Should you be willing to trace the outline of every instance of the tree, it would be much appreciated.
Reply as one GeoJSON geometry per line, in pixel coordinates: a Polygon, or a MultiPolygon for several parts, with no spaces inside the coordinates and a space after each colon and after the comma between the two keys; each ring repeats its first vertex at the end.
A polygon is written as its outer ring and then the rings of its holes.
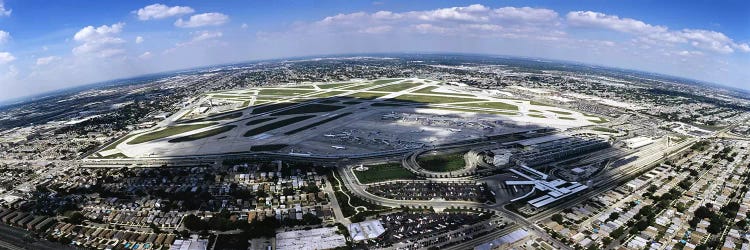
{"type": "Polygon", "coordinates": [[[560,214],[556,214],[551,217],[551,220],[557,222],[558,224],[562,224],[563,222],[563,216],[560,214]]]}
{"type": "Polygon", "coordinates": [[[207,227],[206,223],[195,215],[191,214],[184,218],[183,223],[185,227],[192,231],[197,231],[206,229],[207,227]]]}
{"type": "Polygon", "coordinates": [[[619,217],[619,213],[617,212],[612,212],[609,216],[607,220],[609,221],[613,221],[618,219],[619,217]]]}

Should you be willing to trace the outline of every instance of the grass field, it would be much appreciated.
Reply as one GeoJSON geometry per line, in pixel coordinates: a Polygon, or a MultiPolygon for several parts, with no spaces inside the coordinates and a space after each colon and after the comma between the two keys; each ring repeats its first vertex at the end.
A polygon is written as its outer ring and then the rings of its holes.
{"type": "Polygon", "coordinates": [[[346,96],[351,97],[368,100],[370,100],[374,99],[387,95],[386,93],[382,93],[366,92],[359,92],[349,95],[346,96]]]}
{"type": "Polygon", "coordinates": [[[333,105],[317,104],[309,104],[303,106],[290,109],[275,113],[271,114],[273,116],[289,115],[300,114],[316,113],[323,112],[329,112],[337,110],[343,108],[344,106],[333,105]]]}
{"type": "Polygon", "coordinates": [[[546,106],[553,107],[555,106],[544,103],[534,101],[530,101],[531,106],[532,105],[539,106],[546,106]]]}
{"type": "Polygon", "coordinates": [[[286,119],[267,124],[259,127],[248,130],[244,135],[246,137],[254,136],[259,134],[279,128],[302,121],[315,117],[315,115],[308,115],[304,116],[299,116],[286,119]]]}
{"type": "Polygon", "coordinates": [[[361,183],[366,184],[385,181],[392,180],[396,180],[400,179],[403,180],[415,179],[416,177],[414,174],[397,163],[388,163],[390,164],[371,165],[367,166],[368,170],[362,171],[353,171],[357,178],[361,183]]]}
{"type": "Polygon", "coordinates": [[[167,128],[152,132],[141,135],[126,143],[132,145],[159,139],[191,131],[199,129],[218,124],[219,123],[213,122],[211,123],[201,124],[183,125],[167,127],[167,128]]]}
{"type": "Polygon", "coordinates": [[[342,113],[317,122],[289,131],[283,134],[288,135],[290,135],[309,129],[323,124],[340,118],[352,114],[350,113],[342,113]]]}
{"type": "Polygon", "coordinates": [[[557,118],[564,120],[576,120],[575,118],[569,117],[560,116],[557,118]]]}
{"type": "Polygon", "coordinates": [[[422,83],[408,82],[401,82],[403,83],[394,84],[376,88],[370,90],[373,91],[394,92],[396,92],[408,89],[422,85],[422,83]]]}
{"type": "Polygon", "coordinates": [[[541,113],[542,113],[542,111],[536,110],[529,110],[530,112],[541,113]]]}
{"type": "Polygon", "coordinates": [[[462,96],[473,97],[475,96],[471,94],[455,93],[450,93],[436,92],[432,90],[434,90],[440,87],[438,86],[427,86],[429,87],[422,88],[412,92],[412,93],[431,94],[440,94],[456,96],[462,96]]]}
{"type": "Polygon", "coordinates": [[[234,112],[236,113],[224,114],[218,114],[202,118],[186,120],[179,121],[179,123],[199,122],[208,121],[219,121],[224,120],[235,119],[240,117],[244,114],[241,112],[234,112]]]}
{"type": "Polygon", "coordinates": [[[407,102],[422,103],[446,103],[461,102],[484,101],[481,99],[468,98],[454,97],[434,96],[424,95],[420,95],[404,94],[388,100],[395,101],[407,102]]]}
{"type": "Polygon", "coordinates": [[[608,122],[608,120],[604,118],[600,117],[599,116],[597,120],[589,119],[588,120],[588,121],[599,124],[608,122]]]}
{"type": "Polygon", "coordinates": [[[528,116],[538,118],[547,118],[543,115],[535,114],[528,114],[528,116]]]}
{"type": "Polygon", "coordinates": [[[255,152],[264,151],[275,151],[280,150],[288,146],[287,144],[268,144],[266,145],[259,145],[251,146],[250,152],[251,151],[255,152]]]}
{"type": "Polygon", "coordinates": [[[384,79],[382,80],[377,80],[371,83],[364,84],[360,85],[343,88],[345,90],[358,90],[376,86],[379,85],[394,82],[402,79],[384,79]]]}
{"type": "Polygon", "coordinates": [[[473,107],[486,108],[498,109],[509,110],[517,111],[518,110],[518,106],[501,102],[482,102],[478,103],[474,103],[456,104],[459,106],[473,107]]]}
{"type": "Polygon", "coordinates": [[[435,172],[447,172],[459,170],[464,168],[466,164],[464,157],[464,153],[453,153],[451,154],[442,154],[434,155],[428,154],[419,156],[417,159],[418,164],[424,169],[435,172]]]}
{"type": "Polygon", "coordinates": [[[123,137],[112,143],[103,149],[101,150],[104,151],[114,149],[115,149],[117,145],[118,145],[124,141],[136,135],[127,135],[123,137]]]}
{"type": "Polygon", "coordinates": [[[348,92],[346,91],[341,91],[333,90],[331,91],[318,93],[318,94],[311,95],[310,97],[314,97],[323,98],[329,97],[337,95],[348,92]]]}
{"type": "Polygon", "coordinates": [[[317,86],[321,89],[329,89],[341,87],[346,85],[353,84],[349,82],[345,82],[347,83],[340,83],[322,84],[317,84],[317,86]]]}
{"type": "Polygon", "coordinates": [[[572,115],[572,113],[564,111],[551,110],[547,110],[547,111],[558,114],[563,115],[572,115]]]}
{"type": "Polygon", "coordinates": [[[249,125],[254,125],[258,124],[272,120],[277,119],[274,117],[270,117],[266,118],[262,118],[253,120],[247,122],[246,125],[251,126],[249,125]]]}
{"type": "Polygon", "coordinates": [[[286,96],[294,96],[309,93],[314,92],[314,90],[298,89],[262,89],[259,91],[259,95],[265,95],[286,96]]]}
{"type": "Polygon", "coordinates": [[[217,135],[231,130],[238,126],[234,125],[227,125],[221,127],[205,131],[198,133],[185,136],[169,140],[170,143],[184,142],[188,141],[192,141],[217,135]]]}
{"type": "Polygon", "coordinates": [[[614,129],[603,127],[595,127],[591,130],[602,132],[609,133],[618,133],[619,131],[614,129]]]}
{"type": "Polygon", "coordinates": [[[258,114],[267,112],[287,107],[298,104],[298,103],[291,102],[287,102],[285,103],[277,103],[259,107],[253,109],[252,114],[258,114]]]}

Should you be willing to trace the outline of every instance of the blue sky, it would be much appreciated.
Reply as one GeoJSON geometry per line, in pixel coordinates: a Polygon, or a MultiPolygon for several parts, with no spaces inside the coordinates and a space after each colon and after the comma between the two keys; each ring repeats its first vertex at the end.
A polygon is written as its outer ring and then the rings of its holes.
{"type": "Polygon", "coordinates": [[[750,1],[742,1],[417,1],[132,1],[85,1],[0,0],[0,93],[0,101],[93,82],[205,65],[294,56],[347,53],[390,52],[463,52],[550,58],[649,71],[697,79],[750,90],[750,1]]]}

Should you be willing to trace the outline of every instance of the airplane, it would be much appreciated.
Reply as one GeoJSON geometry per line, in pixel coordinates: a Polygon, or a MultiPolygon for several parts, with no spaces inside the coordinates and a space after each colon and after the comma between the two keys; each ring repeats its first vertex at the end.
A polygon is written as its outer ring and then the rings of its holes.
{"type": "Polygon", "coordinates": [[[334,145],[330,147],[333,147],[331,148],[338,149],[342,149],[342,150],[347,148],[343,146],[338,146],[334,145]]]}

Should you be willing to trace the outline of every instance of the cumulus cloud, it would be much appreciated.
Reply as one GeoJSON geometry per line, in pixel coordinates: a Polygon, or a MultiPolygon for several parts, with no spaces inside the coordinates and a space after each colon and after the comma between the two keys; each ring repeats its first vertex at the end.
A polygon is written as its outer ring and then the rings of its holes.
{"type": "Polygon", "coordinates": [[[10,38],[10,33],[6,31],[0,30],[0,44],[3,44],[7,42],[10,38]]]}
{"type": "Polygon", "coordinates": [[[144,7],[133,12],[137,15],[139,20],[146,21],[144,20],[161,19],[176,16],[184,15],[193,13],[195,11],[191,7],[183,6],[174,6],[170,7],[166,5],[162,4],[153,4],[144,7]]]}
{"type": "Polygon", "coordinates": [[[191,41],[195,42],[200,41],[212,39],[222,37],[224,33],[220,32],[203,31],[195,34],[191,41]]]}
{"type": "Polygon", "coordinates": [[[125,24],[123,22],[110,25],[103,25],[98,27],[88,26],[81,29],[74,35],[73,39],[81,44],[73,49],[73,54],[78,56],[93,55],[100,57],[108,57],[126,52],[118,45],[126,42],[117,36],[122,30],[125,24]]]}
{"type": "Polygon", "coordinates": [[[12,14],[12,10],[10,9],[6,9],[3,1],[1,0],[0,1],[0,17],[7,17],[11,15],[12,14]]]}
{"type": "Polygon", "coordinates": [[[11,53],[7,52],[0,52],[0,64],[6,64],[11,62],[15,60],[16,59],[11,53]]]}
{"type": "Polygon", "coordinates": [[[40,66],[42,65],[46,65],[58,60],[62,59],[61,58],[56,56],[50,56],[46,57],[42,57],[37,59],[36,61],[36,65],[40,66]]]}
{"type": "Polygon", "coordinates": [[[148,59],[152,57],[152,53],[148,51],[146,52],[145,52],[138,56],[141,59],[148,59]]]}
{"type": "Polygon", "coordinates": [[[575,27],[597,28],[627,33],[637,36],[637,40],[651,45],[678,44],[688,45],[696,48],[708,51],[725,54],[734,52],[737,49],[744,52],[750,52],[750,47],[745,43],[737,43],[723,33],[716,31],[697,29],[669,30],[666,26],[652,25],[638,20],[627,18],[621,18],[615,15],[609,15],[602,13],[590,11],[572,11],[565,16],[568,24],[575,27]]]}
{"type": "Polygon", "coordinates": [[[229,21],[229,17],[221,13],[213,12],[211,13],[206,13],[194,15],[192,16],[186,21],[181,18],[177,20],[174,24],[175,26],[185,28],[191,28],[209,26],[218,26],[223,24],[229,21]]]}
{"type": "Polygon", "coordinates": [[[135,40],[136,45],[137,44],[141,44],[140,43],[144,42],[144,38],[141,36],[137,36],[135,40]]]}
{"type": "Polygon", "coordinates": [[[323,32],[346,32],[368,34],[396,33],[400,32],[407,35],[412,34],[434,34],[456,36],[473,36],[514,38],[523,37],[549,38],[565,34],[559,30],[560,19],[558,13],[550,9],[526,7],[505,7],[493,9],[484,5],[474,4],[474,5],[418,11],[396,12],[388,11],[343,13],[326,17],[314,23],[297,27],[296,32],[318,33],[323,32]]]}
{"type": "Polygon", "coordinates": [[[665,32],[668,28],[661,26],[654,26],[641,21],[628,18],[621,18],[615,15],[607,15],[602,13],[590,11],[574,11],[568,13],[566,16],[568,24],[574,26],[603,28],[622,32],[647,34],[652,33],[665,32]]]}

